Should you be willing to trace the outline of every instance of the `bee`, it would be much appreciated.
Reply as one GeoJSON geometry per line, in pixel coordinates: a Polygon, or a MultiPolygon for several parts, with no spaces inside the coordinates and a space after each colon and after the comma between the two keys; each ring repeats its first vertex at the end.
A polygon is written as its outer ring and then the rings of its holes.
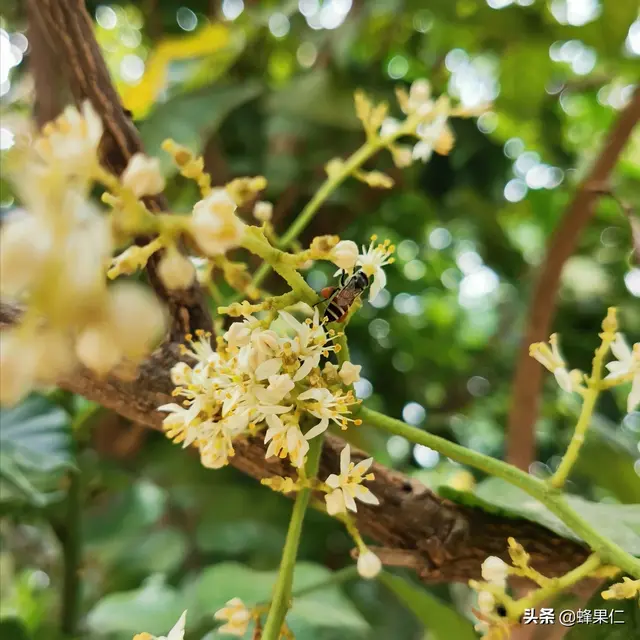
{"type": "Polygon", "coordinates": [[[370,278],[361,270],[359,270],[349,277],[346,272],[343,272],[340,279],[340,287],[327,287],[321,290],[321,296],[329,301],[323,316],[323,323],[330,322],[343,322],[350,308],[357,299],[363,294],[370,284],[370,278]]]}

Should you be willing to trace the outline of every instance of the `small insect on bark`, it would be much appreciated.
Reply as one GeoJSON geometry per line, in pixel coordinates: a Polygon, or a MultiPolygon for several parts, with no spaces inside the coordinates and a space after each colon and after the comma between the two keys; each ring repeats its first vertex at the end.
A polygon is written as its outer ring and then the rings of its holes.
{"type": "Polygon", "coordinates": [[[329,301],[323,317],[323,322],[344,322],[350,308],[368,287],[370,283],[368,276],[361,270],[359,270],[349,277],[343,272],[340,279],[340,287],[327,287],[321,290],[321,296],[329,301]]]}

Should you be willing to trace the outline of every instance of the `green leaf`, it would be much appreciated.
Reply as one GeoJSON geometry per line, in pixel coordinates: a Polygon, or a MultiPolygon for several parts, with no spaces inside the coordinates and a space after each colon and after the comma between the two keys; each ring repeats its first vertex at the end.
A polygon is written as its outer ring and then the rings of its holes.
{"type": "Polygon", "coordinates": [[[4,640],[29,640],[31,636],[21,620],[14,618],[5,618],[0,623],[0,637],[4,640]]]}
{"type": "Polygon", "coordinates": [[[165,635],[173,626],[186,608],[183,595],[163,582],[161,578],[152,575],[140,589],[124,592],[109,594],[100,600],[87,616],[88,628],[96,634],[103,634],[125,632],[132,635],[146,631],[154,635],[165,635]]]}
{"type": "Polygon", "coordinates": [[[609,585],[622,579],[618,578],[611,581],[605,585],[600,586],[584,606],[583,610],[591,612],[592,616],[594,610],[606,610],[611,619],[607,618],[606,623],[576,624],[565,637],[568,640],[627,640],[640,637],[640,608],[636,599],[618,600],[604,600],[600,594],[607,589],[609,585]]]}
{"type": "Polygon", "coordinates": [[[167,175],[175,171],[171,157],[161,149],[162,142],[167,138],[171,137],[178,143],[187,147],[194,153],[200,153],[208,136],[217,130],[228,115],[241,105],[257,97],[262,91],[261,85],[255,80],[238,85],[221,87],[217,85],[192,92],[179,95],[158,106],[139,128],[147,154],[160,158],[162,172],[167,175]]]}
{"type": "MultiPolygon", "coordinates": [[[[211,615],[233,597],[238,597],[249,607],[269,601],[277,576],[277,571],[257,571],[241,564],[226,562],[205,569],[195,584],[188,586],[189,611],[194,621],[211,615]]],[[[348,598],[335,586],[329,586],[295,599],[287,619],[296,636],[302,638],[322,638],[326,640],[340,640],[345,637],[357,639],[364,636],[368,626],[348,598]]],[[[333,573],[320,565],[301,562],[296,565],[294,576],[293,590],[301,589],[330,578],[333,573]]]]}
{"type": "Polygon", "coordinates": [[[449,640],[453,637],[457,640],[474,640],[478,637],[471,622],[461,615],[453,608],[432,595],[423,588],[402,578],[384,571],[378,576],[378,580],[395,594],[398,599],[417,617],[436,640],[449,640]]]}
{"type": "Polygon", "coordinates": [[[119,493],[112,494],[109,503],[101,506],[97,513],[89,512],[85,526],[86,536],[88,544],[103,545],[107,548],[112,545],[120,545],[124,542],[122,538],[129,538],[142,532],[159,521],[164,512],[166,504],[166,495],[164,491],[152,482],[145,480],[140,480],[119,493]]]}
{"type": "Polygon", "coordinates": [[[63,497],[64,492],[58,490],[65,471],[73,466],[69,420],[67,414],[61,409],[40,396],[32,396],[13,409],[0,410],[0,503],[25,504],[35,507],[42,507],[63,497]]]}
{"type": "MultiPolygon", "coordinates": [[[[563,522],[543,505],[520,489],[498,478],[489,478],[478,485],[475,493],[459,492],[447,487],[440,487],[439,492],[445,497],[468,506],[477,507],[491,513],[513,518],[523,518],[540,524],[566,538],[581,540],[563,522]]],[[[577,496],[567,495],[566,500],[573,509],[594,528],[633,555],[640,556],[640,505],[612,504],[591,502],[577,496]]]]}

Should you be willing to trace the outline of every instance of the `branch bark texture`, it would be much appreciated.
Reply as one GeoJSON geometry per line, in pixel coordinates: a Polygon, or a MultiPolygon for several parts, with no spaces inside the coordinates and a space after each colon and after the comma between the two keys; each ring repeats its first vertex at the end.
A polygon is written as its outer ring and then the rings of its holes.
{"type": "MultiPolygon", "coordinates": [[[[380,506],[358,505],[357,528],[383,547],[376,550],[385,563],[409,567],[417,571],[425,582],[444,582],[465,581],[479,576],[481,562],[489,555],[496,555],[508,560],[506,552],[508,536],[514,536],[531,554],[534,566],[549,576],[561,575],[582,562],[588,555],[586,548],[561,537],[534,523],[525,520],[504,518],[475,509],[455,504],[440,497],[415,480],[376,463],[372,469],[376,478],[367,485],[380,500],[380,506]]],[[[114,377],[98,378],[86,369],[79,369],[72,375],[60,381],[60,387],[96,402],[130,420],[156,430],[162,430],[162,415],[156,408],[173,400],[170,395],[173,388],[169,373],[171,368],[179,359],[178,344],[169,344],[142,365],[135,380],[125,381],[114,377]]],[[[260,437],[243,439],[236,444],[231,464],[243,472],[257,479],[295,475],[295,471],[286,463],[277,458],[265,459],[265,446],[260,437]]],[[[326,439],[320,462],[319,478],[324,478],[338,470],[340,453],[345,444],[340,438],[330,435],[326,439]]],[[[14,324],[21,313],[14,307],[3,303],[0,307],[0,327],[14,324]]],[[[367,456],[363,451],[353,451],[352,458],[356,463],[367,456]]]]}
{"type": "Polygon", "coordinates": [[[527,322],[517,361],[508,424],[507,460],[525,471],[535,457],[535,425],[538,415],[540,394],[544,370],[529,354],[529,344],[547,340],[551,332],[563,265],[574,252],[581,232],[590,219],[599,196],[598,189],[607,183],[618,159],[640,117],[640,87],[637,87],[629,104],[621,113],[605,140],[604,145],[588,175],[578,188],[573,199],[549,241],[545,259],[541,266],[528,309],[527,322]]]}

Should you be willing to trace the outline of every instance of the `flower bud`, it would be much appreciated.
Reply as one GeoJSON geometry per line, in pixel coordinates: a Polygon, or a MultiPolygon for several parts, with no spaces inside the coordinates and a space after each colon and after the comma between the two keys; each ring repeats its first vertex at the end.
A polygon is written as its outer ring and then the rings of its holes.
{"type": "Polygon", "coordinates": [[[256,220],[263,222],[267,222],[272,219],[273,209],[273,204],[269,202],[265,201],[258,201],[255,205],[253,210],[253,214],[256,220]]]}
{"type": "Polygon", "coordinates": [[[340,378],[345,385],[351,385],[360,380],[361,365],[355,365],[348,361],[343,363],[339,373],[340,378]]]}
{"type": "Polygon", "coordinates": [[[236,205],[234,201],[225,189],[214,189],[209,196],[201,200],[194,206],[191,224],[191,233],[195,241],[206,254],[212,256],[224,254],[228,249],[239,246],[246,227],[241,220],[235,215],[236,205]]]}
{"type": "Polygon", "coordinates": [[[33,343],[30,335],[23,338],[14,329],[3,331],[0,335],[0,406],[11,406],[16,404],[32,389],[35,368],[37,363],[37,350],[33,348],[33,343]]]}
{"type": "Polygon", "coordinates": [[[506,581],[508,573],[508,565],[501,559],[495,556],[489,556],[482,564],[481,568],[482,576],[485,581],[502,587],[506,586],[506,581]]]}
{"type": "Polygon", "coordinates": [[[121,178],[123,186],[127,187],[138,197],[157,194],[163,191],[165,185],[163,177],[160,170],[160,164],[158,158],[150,158],[142,153],[136,153],[131,158],[121,178]]]}
{"type": "Polygon", "coordinates": [[[366,579],[373,579],[379,574],[382,568],[382,564],[378,556],[368,549],[366,549],[360,553],[357,562],[357,570],[360,576],[366,579]]]}
{"type": "Polygon", "coordinates": [[[117,341],[117,345],[127,357],[133,360],[138,360],[149,354],[156,342],[161,339],[166,329],[166,318],[164,310],[159,301],[151,291],[134,283],[123,283],[110,287],[109,292],[109,317],[112,329],[117,341]]]}
{"type": "Polygon", "coordinates": [[[86,328],[78,337],[76,343],[76,354],[80,362],[98,375],[105,375],[113,369],[121,359],[122,353],[117,344],[113,331],[108,325],[102,323],[86,328]]]}
{"type": "Polygon", "coordinates": [[[182,289],[186,289],[190,287],[194,280],[195,274],[195,270],[189,259],[181,254],[175,247],[170,247],[163,256],[160,261],[158,267],[158,274],[165,287],[170,290],[182,289]]]}

